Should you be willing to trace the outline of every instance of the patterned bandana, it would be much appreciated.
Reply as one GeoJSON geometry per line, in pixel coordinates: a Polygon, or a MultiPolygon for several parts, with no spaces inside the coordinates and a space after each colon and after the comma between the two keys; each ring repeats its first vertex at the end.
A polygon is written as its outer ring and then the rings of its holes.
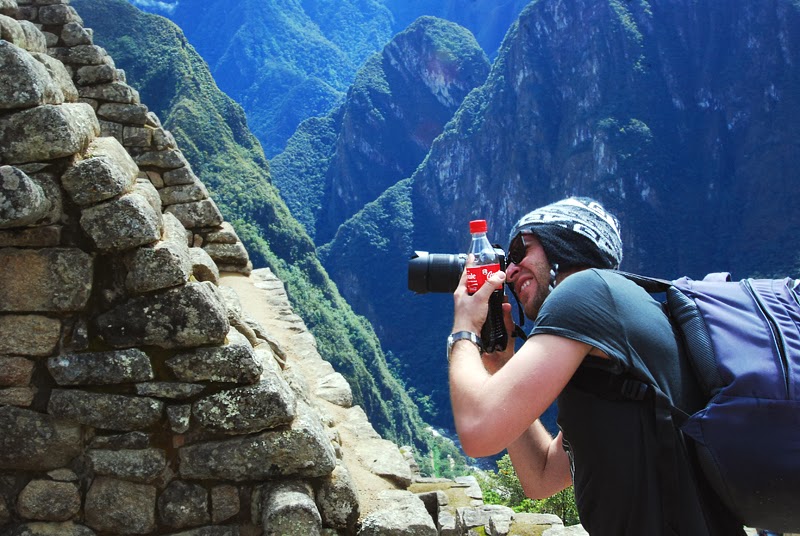
{"type": "Polygon", "coordinates": [[[622,245],[618,220],[604,209],[597,201],[583,197],[572,197],[537,209],[523,216],[512,229],[509,242],[521,232],[529,232],[535,234],[539,240],[549,261],[558,264],[560,269],[581,266],[617,269],[622,261],[622,245]]]}

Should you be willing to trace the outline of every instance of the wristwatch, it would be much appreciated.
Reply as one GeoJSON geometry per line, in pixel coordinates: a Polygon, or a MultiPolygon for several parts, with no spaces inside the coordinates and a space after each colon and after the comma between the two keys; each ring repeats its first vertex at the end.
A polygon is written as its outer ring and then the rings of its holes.
{"type": "Polygon", "coordinates": [[[469,331],[460,331],[451,334],[447,340],[447,356],[448,362],[450,361],[451,353],[453,345],[458,341],[464,339],[468,340],[475,344],[481,354],[483,351],[482,342],[480,338],[476,333],[469,331]]]}

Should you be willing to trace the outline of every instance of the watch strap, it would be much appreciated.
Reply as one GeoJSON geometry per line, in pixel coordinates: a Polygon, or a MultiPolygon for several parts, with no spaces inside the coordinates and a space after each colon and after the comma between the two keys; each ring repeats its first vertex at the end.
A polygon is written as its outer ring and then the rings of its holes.
{"type": "Polygon", "coordinates": [[[483,353],[483,348],[481,339],[476,333],[469,331],[458,331],[450,335],[447,340],[447,358],[449,362],[451,355],[453,345],[458,341],[463,340],[468,340],[478,347],[479,352],[483,353]]]}

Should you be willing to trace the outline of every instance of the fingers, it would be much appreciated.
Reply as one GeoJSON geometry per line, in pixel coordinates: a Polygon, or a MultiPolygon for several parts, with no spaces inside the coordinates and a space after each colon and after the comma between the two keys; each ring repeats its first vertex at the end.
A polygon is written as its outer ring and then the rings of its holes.
{"type": "Polygon", "coordinates": [[[474,261],[474,254],[468,254],[466,262],[465,267],[462,271],[461,275],[456,292],[462,291],[466,291],[466,287],[468,274],[466,268],[472,265],[474,261]]]}
{"type": "Polygon", "coordinates": [[[490,294],[496,290],[500,289],[505,281],[506,275],[503,271],[498,271],[488,278],[486,282],[475,294],[475,296],[480,296],[480,299],[488,301],[490,294]]]}

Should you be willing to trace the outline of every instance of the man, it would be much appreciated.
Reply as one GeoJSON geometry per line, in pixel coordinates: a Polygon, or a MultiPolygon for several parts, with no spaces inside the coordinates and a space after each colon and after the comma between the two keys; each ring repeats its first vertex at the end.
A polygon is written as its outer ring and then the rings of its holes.
{"type": "MultiPolygon", "coordinates": [[[[580,371],[602,370],[654,382],[676,406],[691,414],[704,405],[665,315],[649,294],[619,274],[599,269],[617,268],[623,256],[618,221],[593,199],[571,198],[540,208],[524,216],[512,230],[506,272],[496,274],[474,295],[467,294],[464,275],[454,295],[455,317],[449,344],[451,398],[457,431],[465,452],[472,457],[489,456],[507,449],[527,496],[545,498],[573,484],[582,525],[592,535],[648,535],[725,536],[743,534],[742,529],[695,478],[689,454],[675,428],[668,429],[677,439],[676,462],[668,472],[663,470],[664,451],[659,450],[653,406],[642,401],[619,400],[584,389],[573,377],[580,371]],[[482,355],[471,333],[479,333],[486,317],[489,294],[506,282],[515,289],[526,315],[535,321],[531,335],[514,355],[512,343],[505,352],[482,355]],[[553,438],[537,419],[557,399],[559,433],[553,438]],[[673,484],[678,493],[663,493],[665,483],[673,484]]],[[[509,304],[503,305],[507,329],[512,325],[509,304]]]]}

